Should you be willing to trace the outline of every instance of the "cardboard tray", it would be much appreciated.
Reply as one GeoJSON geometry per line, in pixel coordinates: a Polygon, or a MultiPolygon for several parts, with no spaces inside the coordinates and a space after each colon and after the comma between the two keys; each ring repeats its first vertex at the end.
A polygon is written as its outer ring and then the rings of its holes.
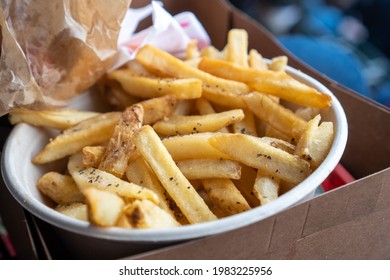
{"type": "MultiPolygon", "coordinates": [[[[249,34],[249,47],[257,49],[264,57],[272,57],[283,54],[288,56],[290,65],[312,76],[330,89],[340,101],[345,110],[349,126],[349,139],[341,163],[357,180],[340,188],[330,191],[257,223],[229,232],[136,255],[122,257],[129,259],[390,259],[390,144],[390,113],[389,109],[366,98],[331,80],[300,61],[280,45],[273,36],[258,23],[223,0],[195,1],[172,0],[163,2],[166,8],[173,14],[188,10],[193,11],[205,27],[212,39],[212,44],[221,49],[226,43],[226,32],[232,28],[245,28],[249,34]]],[[[13,206],[5,207],[7,216],[15,209],[20,226],[25,225],[20,231],[25,233],[23,241],[15,240],[19,244],[25,244],[21,254],[22,258],[54,259],[74,259],[57,238],[50,226],[20,209],[1,185],[0,205],[6,203],[13,206]]],[[[140,7],[151,1],[133,0],[132,7],[140,7]]]]}

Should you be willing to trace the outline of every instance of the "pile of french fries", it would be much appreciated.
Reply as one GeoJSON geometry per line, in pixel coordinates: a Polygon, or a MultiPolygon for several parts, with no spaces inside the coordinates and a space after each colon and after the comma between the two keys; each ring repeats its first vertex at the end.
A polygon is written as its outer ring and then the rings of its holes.
{"type": "Polygon", "coordinates": [[[62,173],[52,171],[43,175],[37,182],[38,189],[57,204],[56,210],[66,215],[103,227],[144,228],[161,228],[206,222],[243,212],[270,202],[296,186],[317,169],[327,155],[333,140],[333,123],[321,121],[320,109],[331,107],[331,98],[286,74],[287,59],[284,55],[267,61],[255,50],[248,50],[248,34],[243,29],[232,29],[228,34],[226,47],[221,51],[211,46],[199,50],[195,40],[189,44],[184,58],[177,58],[148,44],[140,49],[135,59],[120,69],[106,74],[96,85],[112,106],[114,111],[103,113],[63,109],[43,111],[16,109],[9,114],[12,124],[21,122],[57,129],[61,132],[44,147],[32,160],[34,164],[47,164],[64,158],[68,158],[67,169],[62,173]],[[285,107],[286,102],[294,105],[294,111],[285,107]]]}

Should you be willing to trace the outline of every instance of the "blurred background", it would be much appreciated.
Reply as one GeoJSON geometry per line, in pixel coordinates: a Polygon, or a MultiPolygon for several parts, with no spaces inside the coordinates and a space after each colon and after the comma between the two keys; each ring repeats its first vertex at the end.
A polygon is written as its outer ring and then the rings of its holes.
{"type": "Polygon", "coordinates": [[[390,108],[390,77],[389,73],[390,65],[390,39],[387,20],[390,19],[390,0],[241,0],[229,0],[233,5],[261,23],[279,39],[282,44],[294,54],[305,62],[334,80],[390,108]]]}

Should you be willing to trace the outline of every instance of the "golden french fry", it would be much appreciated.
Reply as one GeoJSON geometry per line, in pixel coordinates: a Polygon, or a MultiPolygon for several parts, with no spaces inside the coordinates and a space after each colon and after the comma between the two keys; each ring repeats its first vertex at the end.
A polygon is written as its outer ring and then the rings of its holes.
{"type": "Polygon", "coordinates": [[[295,114],[306,121],[310,121],[312,119],[317,115],[320,114],[320,109],[316,108],[308,107],[301,107],[296,110],[295,109],[295,114]]]}
{"type": "Polygon", "coordinates": [[[61,174],[57,172],[51,171],[43,175],[38,179],[37,186],[40,191],[58,204],[64,204],[76,202],[83,202],[84,198],[71,176],[61,174]]]}
{"type": "Polygon", "coordinates": [[[87,119],[72,127],[66,130],[65,130],[45,146],[32,160],[34,164],[42,164],[51,162],[65,157],[80,151],[86,146],[96,145],[108,140],[111,136],[114,130],[115,125],[120,116],[120,112],[109,112],[111,113],[106,113],[87,119]]]}
{"type": "Polygon", "coordinates": [[[186,60],[195,59],[199,57],[200,57],[200,52],[198,48],[198,41],[193,39],[194,40],[191,40],[187,46],[186,51],[186,60]]]}
{"type": "Polygon", "coordinates": [[[304,130],[306,125],[305,121],[298,117],[290,110],[275,102],[266,95],[258,92],[254,92],[246,95],[243,98],[247,104],[250,110],[261,120],[272,126],[283,133],[287,135],[296,139],[299,139],[304,130]]]}
{"type": "Polygon", "coordinates": [[[132,227],[128,218],[125,213],[122,212],[122,213],[119,218],[117,222],[116,227],[131,229],[132,227]]]}
{"type": "Polygon", "coordinates": [[[247,106],[245,102],[242,98],[243,94],[238,94],[230,92],[225,90],[221,91],[207,90],[203,90],[203,92],[202,96],[215,104],[216,104],[229,108],[239,108],[243,109],[247,108],[247,106]]]}
{"type": "Polygon", "coordinates": [[[255,49],[251,49],[249,52],[248,62],[250,68],[261,70],[267,70],[268,68],[267,64],[260,53],[256,50],[255,49]]]}
{"type": "Polygon", "coordinates": [[[203,57],[199,63],[198,68],[213,75],[223,78],[241,82],[248,84],[252,89],[282,98],[286,100],[299,105],[320,108],[325,108],[331,106],[331,99],[329,95],[322,93],[311,87],[298,81],[291,76],[284,72],[277,72],[269,70],[265,70],[253,69],[239,66],[230,62],[203,57]]]}
{"type": "Polygon", "coordinates": [[[10,123],[14,125],[21,122],[27,123],[36,126],[40,126],[52,128],[62,130],[67,129],[77,124],[82,121],[100,114],[96,112],[82,111],[70,109],[41,110],[17,109],[13,109],[9,114],[9,119],[10,123]]]}
{"type": "Polygon", "coordinates": [[[99,165],[99,169],[110,173],[120,178],[122,177],[126,170],[129,158],[131,157],[135,150],[135,146],[133,143],[133,137],[136,131],[141,127],[144,113],[144,109],[141,105],[137,104],[128,108],[124,111],[115,127],[114,132],[108,143],[103,156],[99,165]]]}
{"type": "Polygon", "coordinates": [[[124,69],[128,69],[127,70],[132,72],[134,75],[150,77],[157,77],[151,73],[137,61],[133,59],[133,60],[128,61],[124,66],[124,69]]]}
{"type": "Polygon", "coordinates": [[[292,155],[277,148],[275,148],[256,137],[242,134],[221,134],[211,137],[209,140],[210,144],[215,148],[226,154],[235,160],[254,168],[259,169],[266,173],[289,182],[298,183],[304,180],[310,173],[310,166],[308,162],[296,156],[292,155]]]}
{"type": "Polygon", "coordinates": [[[162,142],[165,147],[174,160],[178,161],[186,159],[199,159],[203,158],[226,159],[232,159],[212,146],[211,146],[208,140],[218,133],[199,133],[193,134],[176,136],[168,137],[163,139],[162,142]]]}
{"type": "Polygon", "coordinates": [[[88,212],[87,205],[84,203],[79,202],[75,202],[73,203],[69,203],[61,204],[57,205],[54,209],[60,213],[72,218],[74,218],[83,221],[88,221],[88,212]]]}
{"type": "Polygon", "coordinates": [[[216,112],[211,103],[206,99],[202,97],[203,98],[196,99],[195,102],[195,106],[200,115],[212,114],[216,113],[216,112]]]}
{"type": "Polygon", "coordinates": [[[159,200],[159,206],[168,213],[174,217],[174,215],[170,207],[167,197],[168,194],[150,167],[145,161],[142,157],[138,157],[138,158],[130,162],[126,170],[126,176],[130,183],[131,182],[143,186],[153,191],[157,196],[159,200]]]}
{"type": "Polygon", "coordinates": [[[237,214],[251,209],[251,208],[243,196],[230,179],[203,179],[202,182],[205,189],[209,196],[217,206],[230,215],[237,214]]]}
{"type": "Polygon", "coordinates": [[[96,225],[106,227],[115,226],[120,216],[125,205],[123,199],[116,194],[111,192],[91,187],[84,190],[83,193],[86,199],[86,203],[88,207],[88,217],[91,222],[96,225]]]}
{"type": "MultiPolygon", "coordinates": [[[[224,212],[222,209],[218,207],[210,197],[206,191],[204,190],[203,185],[202,186],[202,188],[198,190],[198,193],[202,198],[208,206],[213,213],[219,218],[222,218],[228,216],[228,213],[224,212]]],[[[200,181],[201,184],[203,183],[200,181]]]]}
{"type": "Polygon", "coordinates": [[[258,170],[257,174],[253,188],[253,191],[256,196],[260,201],[261,205],[263,205],[279,197],[280,179],[278,178],[273,176],[269,176],[258,170]]]}
{"type": "Polygon", "coordinates": [[[315,169],[322,163],[329,151],[333,140],[333,122],[323,122],[319,125],[321,119],[321,115],[318,115],[308,122],[306,129],[298,143],[296,147],[295,154],[309,161],[311,165],[312,169],[315,169]]]}
{"type": "MultiPolygon", "coordinates": [[[[195,106],[200,115],[214,114],[216,112],[211,103],[205,98],[200,98],[195,100],[195,106]]],[[[220,132],[228,133],[229,131],[227,127],[222,127],[222,128],[217,131],[220,132]]]]}
{"type": "Polygon", "coordinates": [[[92,187],[112,192],[124,198],[135,199],[146,199],[150,200],[154,203],[158,204],[159,202],[157,195],[152,191],[136,184],[125,181],[109,173],[95,168],[83,166],[82,161],[82,156],[80,152],[71,156],[68,163],[68,168],[69,172],[79,188],[82,193],[86,189],[92,187]]]}
{"type": "Polygon", "coordinates": [[[82,154],[83,156],[82,161],[84,166],[98,168],[99,165],[104,154],[106,150],[106,146],[87,146],[83,148],[82,149],[82,154]]]}
{"type": "Polygon", "coordinates": [[[172,95],[167,95],[165,96],[148,99],[138,103],[140,106],[141,104],[144,109],[143,124],[153,124],[158,121],[167,117],[174,113],[176,106],[177,102],[177,98],[172,95]]]}
{"type": "Polygon", "coordinates": [[[202,94],[202,82],[198,79],[189,78],[187,79],[179,79],[138,76],[134,75],[129,71],[125,69],[114,71],[108,74],[108,78],[119,82],[124,91],[128,94],[134,96],[141,98],[149,98],[158,97],[166,95],[175,95],[179,99],[192,99],[199,98],[202,94]]]}
{"type": "Polygon", "coordinates": [[[237,162],[229,160],[223,159],[215,159],[205,158],[203,159],[192,159],[184,160],[177,162],[177,165],[186,178],[190,180],[201,179],[221,178],[230,179],[239,179],[241,176],[241,165],[237,162]]]}
{"type": "Polygon", "coordinates": [[[219,58],[220,57],[220,53],[219,50],[214,47],[215,46],[210,45],[201,50],[200,56],[203,57],[219,58]]]}
{"type": "Polygon", "coordinates": [[[239,122],[235,123],[232,124],[232,129],[234,133],[239,133],[246,134],[254,136],[257,136],[257,132],[255,120],[255,117],[251,110],[245,109],[244,112],[245,118],[239,122]]]}
{"type": "Polygon", "coordinates": [[[186,63],[186,64],[192,67],[197,68],[200,61],[200,57],[196,58],[195,58],[183,61],[186,63]]]}
{"type": "Polygon", "coordinates": [[[278,138],[276,138],[265,136],[266,137],[262,137],[261,140],[270,145],[276,148],[278,148],[282,150],[291,154],[294,154],[296,148],[295,145],[292,144],[288,142],[278,138]]]}
{"type": "Polygon", "coordinates": [[[285,69],[288,63],[288,59],[287,56],[280,56],[276,57],[273,57],[268,66],[268,69],[274,71],[281,72],[285,71],[285,69]]]}
{"type": "Polygon", "coordinates": [[[295,139],[295,138],[285,134],[281,132],[271,125],[267,124],[264,121],[265,127],[264,135],[267,137],[273,138],[277,138],[290,143],[295,143],[300,139],[295,139]]]}
{"type": "Polygon", "coordinates": [[[248,67],[248,35],[245,29],[231,29],[228,33],[227,50],[227,60],[229,61],[237,64],[244,67],[248,67]]]}
{"type": "MultiPolygon", "coordinates": [[[[227,54],[227,60],[234,63],[244,67],[249,67],[248,60],[248,36],[247,32],[243,29],[231,29],[228,33],[228,40],[226,48],[227,54]]],[[[244,114],[245,114],[245,118],[239,122],[233,124],[232,127],[233,132],[247,134],[255,136],[257,135],[254,115],[250,110],[245,109],[244,114]]]]}
{"type": "Polygon", "coordinates": [[[130,204],[125,207],[124,212],[127,219],[127,225],[131,228],[136,228],[140,229],[145,228],[163,228],[180,226],[180,224],[169,214],[165,211],[149,201],[145,200],[141,201],[137,200],[130,204]]]}
{"type": "Polygon", "coordinates": [[[186,63],[168,53],[149,45],[146,45],[139,50],[136,56],[136,60],[150,71],[162,75],[179,78],[196,78],[202,81],[202,87],[205,92],[213,92],[217,94],[231,93],[232,94],[243,94],[249,92],[248,86],[243,83],[216,77],[198,69],[185,64],[186,63]]]}
{"type": "Polygon", "coordinates": [[[231,124],[238,122],[244,118],[244,112],[240,109],[233,110],[225,111],[224,112],[205,115],[189,116],[172,116],[164,120],[157,122],[153,125],[154,130],[158,133],[165,135],[189,134],[194,133],[209,132],[213,132],[218,130],[231,124]]]}
{"type": "Polygon", "coordinates": [[[148,126],[143,126],[139,131],[135,138],[135,143],[137,148],[148,163],[166,190],[189,221],[191,223],[197,223],[215,220],[216,217],[210,210],[187,179],[184,176],[173,160],[171,156],[152,127],[148,126]]]}

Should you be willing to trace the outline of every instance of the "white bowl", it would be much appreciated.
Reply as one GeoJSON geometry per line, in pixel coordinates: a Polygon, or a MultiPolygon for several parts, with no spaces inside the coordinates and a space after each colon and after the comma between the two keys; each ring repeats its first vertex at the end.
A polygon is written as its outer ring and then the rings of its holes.
{"type": "MultiPolygon", "coordinates": [[[[332,97],[332,107],[321,111],[322,120],[334,122],[335,136],[329,154],[319,168],[300,184],[277,199],[263,206],[236,215],[211,222],[165,229],[147,229],[131,230],[119,228],[101,228],[90,225],[89,223],[70,218],[53,210],[49,201],[38,192],[36,185],[37,179],[45,172],[49,170],[63,170],[66,162],[60,161],[50,165],[37,166],[30,163],[33,156],[45,146],[54,131],[35,127],[25,124],[19,124],[13,129],[6,142],[2,156],[2,172],[5,183],[11,193],[22,206],[34,215],[54,227],[63,241],[74,257],[81,258],[115,258],[122,257],[159,247],[164,245],[221,233],[249,225],[264,219],[311,197],[318,186],[324,181],[340,160],[346,145],[348,128],[345,114],[339,102],[331,92],[322,84],[303,73],[289,67],[288,73],[298,79],[328,94],[332,97]]],[[[85,107],[90,95],[84,95],[77,99],[74,107],[85,107]]]]}

